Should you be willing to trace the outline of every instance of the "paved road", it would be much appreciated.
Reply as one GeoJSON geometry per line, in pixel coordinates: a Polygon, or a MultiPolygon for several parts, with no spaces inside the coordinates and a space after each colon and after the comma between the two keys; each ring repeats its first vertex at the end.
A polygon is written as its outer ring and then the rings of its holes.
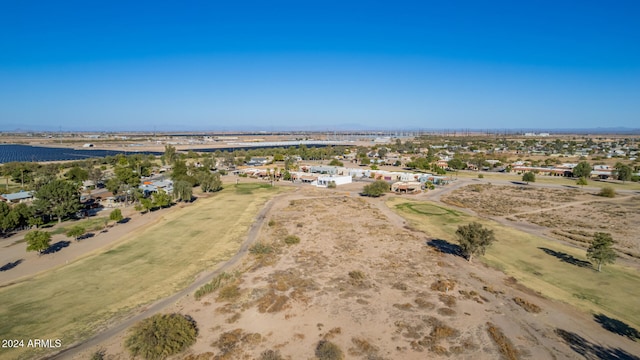
{"type": "Polygon", "coordinates": [[[289,195],[285,193],[272,198],[258,214],[247,235],[246,240],[242,243],[238,252],[230,259],[212,271],[206,272],[197,276],[197,280],[188,287],[181,291],[171,296],[161,300],[147,307],[142,311],[113,326],[89,339],[73,345],[53,355],[47,357],[44,359],[67,359],[100,344],[119,333],[125,330],[139,321],[155,314],[178,301],[178,300],[195,292],[198,288],[212,280],[216,276],[234,266],[247,253],[249,248],[255,241],[263,224],[266,215],[272,207],[275,201],[281,197],[289,195]]]}

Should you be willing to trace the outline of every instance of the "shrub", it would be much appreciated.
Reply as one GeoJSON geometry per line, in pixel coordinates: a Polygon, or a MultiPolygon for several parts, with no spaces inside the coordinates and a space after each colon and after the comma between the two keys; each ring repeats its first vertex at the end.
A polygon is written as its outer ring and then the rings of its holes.
{"type": "Polygon", "coordinates": [[[198,300],[204,296],[216,290],[226,283],[226,281],[232,278],[233,275],[223,272],[217,276],[210,282],[204,285],[197,290],[194,295],[195,299],[198,300]]]}
{"type": "Polygon", "coordinates": [[[341,167],[344,166],[344,163],[336,159],[332,159],[329,163],[328,165],[333,166],[337,166],[341,167]]]}
{"type": "Polygon", "coordinates": [[[518,352],[511,342],[498,327],[491,323],[487,321],[487,330],[489,334],[498,347],[500,352],[504,358],[511,360],[518,360],[518,352]]]}
{"type": "Polygon", "coordinates": [[[316,357],[321,360],[343,360],[343,355],[342,350],[335,344],[329,341],[325,340],[321,340],[318,344],[316,348],[315,353],[316,357]]]}
{"type": "Polygon", "coordinates": [[[275,226],[276,223],[275,220],[271,219],[270,221],[269,219],[268,226],[271,227],[275,226]]]}
{"type": "Polygon", "coordinates": [[[278,350],[264,350],[260,355],[260,356],[259,360],[282,360],[284,359],[280,354],[278,350]]]}
{"type": "Polygon", "coordinates": [[[330,181],[327,186],[327,188],[331,188],[332,189],[336,188],[336,184],[335,181],[330,181]]]}
{"type": "Polygon", "coordinates": [[[478,174],[478,178],[482,179],[483,177],[484,179],[484,174],[478,174]]]}
{"type": "Polygon", "coordinates": [[[514,297],[516,298],[513,298],[514,302],[520,306],[525,310],[532,313],[537,313],[541,312],[541,308],[535,304],[531,303],[524,299],[518,297],[514,297]]]}
{"type": "Polygon", "coordinates": [[[218,300],[222,301],[226,300],[230,301],[235,299],[239,297],[240,295],[239,287],[236,284],[232,283],[232,284],[228,285],[221,289],[218,295],[218,300]]]}
{"type": "Polygon", "coordinates": [[[379,197],[383,195],[384,193],[388,192],[390,188],[388,183],[382,180],[378,180],[373,183],[365,186],[364,187],[362,193],[362,195],[366,196],[375,197],[379,197]]]}
{"type": "Polygon", "coordinates": [[[93,353],[90,359],[93,360],[103,360],[105,357],[106,352],[104,349],[100,349],[93,353]]]}
{"type": "Polygon", "coordinates": [[[522,180],[528,183],[531,182],[535,182],[535,174],[532,172],[527,172],[523,175],[522,180]]]}
{"type": "Polygon", "coordinates": [[[610,198],[614,198],[616,196],[616,192],[615,191],[612,187],[608,186],[606,186],[602,188],[598,195],[601,196],[610,198]]]}
{"type": "Polygon", "coordinates": [[[110,213],[109,218],[110,220],[118,222],[124,219],[120,209],[115,209],[110,213]]]}
{"type": "Polygon", "coordinates": [[[300,238],[297,236],[293,235],[289,235],[285,237],[284,242],[288,245],[292,245],[300,243],[300,238]]]}
{"type": "Polygon", "coordinates": [[[263,243],[264,242],[259,242],[250,247],[249,252],[255,255],[259,255],[272,253],[274,249],[271,245],[263,243]]]}
{"type": "Polygon", "coordinates": [[[355,280],[362,280],[365,278],[365,274],[361,271],[355,270],[356,271],[351,271],[348,273],[349,277],[355,280]]]}
{"type": "Polygon", "coordinates": [[[191,317],[175,313],[173,314],[158,314],[143,320],[135,325],[131,330],[131,335],[125,340],[125,346],[129,351],[133,357],[141,356],[143,358],[148,360],[163,359],[169,356],[182,352],[190,346],[195,343],[198,331],[195,321],[191,317]]]}

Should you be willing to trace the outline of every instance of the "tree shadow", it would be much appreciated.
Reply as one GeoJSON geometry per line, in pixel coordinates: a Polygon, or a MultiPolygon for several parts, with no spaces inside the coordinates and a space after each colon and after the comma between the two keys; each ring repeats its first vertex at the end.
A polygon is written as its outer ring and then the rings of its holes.
{"type": "Polygon", "coordinates": [[[0,267],[0,271],[6,271],[10,270],[14,268],[24,261],[24,259],[20,259],[14,262],[10,262],[0,267]]]}
{"type": "Polygon", "coordinates": [[[445,240],[439,239],[432,239],[427,242],[427,246],[428,245],[434,248],[443,253],[463,257],[462,251],[459,245],[451,243],[445,240]]]}
{"type": "Polygon", "coordinates": [[[590,342],[577,334],[558,328],[554,332],[567,343],[571,348],[573,350],[587,359],[619,360],[640,360],[640,358],[629,353],[624,350],[617,348],[611,348],[596,344],[590,342]]]}
{"type": "Polygon", "coordinates": [[[58,242],[51,245],[47,249],[42,252],[42,254],[50,254],[55,253],[70,245],[70,243],[72,242],[63,240],[58,242]]]}
{"type": "Polygon", "coordinates": [[[522,185],[524,186],[529,185],[529,183],[521,181],[511,181],[512,184],[518,185],[522,185]]]}
{"type": "Polygon", "coordinates": [[[600,324],[603,328],[609,331],[628,338],[634,341],[640,340],[640,331],[621,321],[616,319],[611,318],[603,314],[596,314],[593,319],[600,324]]]}
{"type": "Polygon", "coordinates": [[[592,268],[592,264],[588,261],[581,260],[570,255],[565,253],[542,247],[537,248],[541,250],[548,254],[557,258],[562,261],[579,267],[592,268]]]}
{"type": "Polygon", "coordinates": [[[125,217],[127,218],[124,218],[116,223],[120,224],[124,224],[128,223],[131,219],[130,217],[125,217]]]}
{"type": "Polygon", "coordinates": [[[95,236],[95,234],[93,233],[87,233],[78,237],[77,240],[79,241],[91,238],[95,236]]]}

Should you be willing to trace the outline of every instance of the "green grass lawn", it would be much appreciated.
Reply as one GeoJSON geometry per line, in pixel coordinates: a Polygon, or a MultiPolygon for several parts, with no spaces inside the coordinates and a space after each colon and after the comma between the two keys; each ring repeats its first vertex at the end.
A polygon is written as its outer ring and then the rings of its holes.
{"type": "MultiPolygon", "coordinates": [[[[232,186],[207,198],[202,198],[182,209],[178,208],[167,210],[160,221],[127,235],[126,239],[110,249],[103,249],[98,253],[31,279],[0,289],[0,333],[4,339],[61,338],[64,346],[91,335],[97,328],[135,308],[167,296],[185,287],[193,281],[195,275],[204,270],[215,268],[217,264],[231,258],[237,251],[257,213],[267,200],[284,189],[258,186],[246,193],[232,186]]],[[[34,354],[0,349],[0,358],[33,358],[34,354]]],[[[240,188],[251,188],[248,183],[240,188]]]]}
{"type": "Polygon", "coordinates": [[[456,243],[455,232],[459,225],[465,225],[472,221],[476,221],[494,230],[497,241],[488,248],[485,256],[474,258],[474,261],[481,261],[504,272],[529,288],[545,296],[571,304],[583,310],[598,313],[602,312],[640,329],[640,308],[637,303],[640,298],[640,275],[637,270],[616,264],[603,266],[603,270],[600,274],[592,268],[575,265],[566,261],[577,262],[587,260],[585,251],[548,240],[505,226],[493,221],[474,217],[462,212],[428,202],[419,202],[393,198],[387,201],[387,205],[409,221],[412,226],[423,231],[431,237],[456,243]],[[564,257],[565,261],[559,258],[564,257]]]}

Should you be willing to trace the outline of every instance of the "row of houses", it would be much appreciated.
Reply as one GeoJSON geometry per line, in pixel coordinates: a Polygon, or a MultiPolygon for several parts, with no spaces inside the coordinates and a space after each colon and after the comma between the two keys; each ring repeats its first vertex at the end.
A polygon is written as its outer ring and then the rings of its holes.
{"type": "MultiPolygon", "coordinates": [[[[512,164],[511,168],[511,172],[521,174],[527,172],[534,172],[543,175],[552,176],[573,177],[573,168],[579,164],[573,163],[566,163],[551,167],[538,167],[525,165],[525,163],[521,161],[512,164]]],[[[590,178],[608,179],[613,178],[615,173],[615,168],[608,165],[594,165],[590,174],[590,178]]]]}

